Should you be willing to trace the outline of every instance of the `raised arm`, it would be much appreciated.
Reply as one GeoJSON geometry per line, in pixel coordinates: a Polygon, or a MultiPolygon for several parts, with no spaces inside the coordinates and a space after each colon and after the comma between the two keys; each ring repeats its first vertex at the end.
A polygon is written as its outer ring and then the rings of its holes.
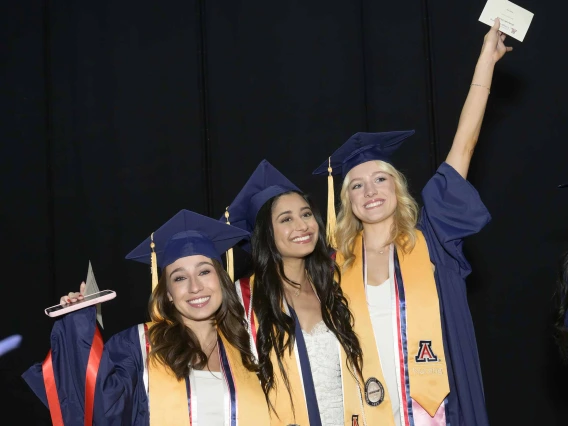
{"type": "Polygon", "coordinates": [[[465,179],[467,175],[472,155],[478,139],[490,90],[495,64],[508,52],[513,48],[505,46],[504,41],[506,36],[499,31],[500,22],[497,17],[493,26],[485,36],[481,52],[475,70],[470,89],[462,110],[454,140],[446,161],[450,165],[465,179]]]}
{"type": "MultiPolygon", "coordinates": [[[[95,306],[90,306],[65,315],[55,321],[51,335],[51,351],[45,362],[36,364],[27,370],[22,376],[33,391],[52,412],[52,418],[55,424],[59,410],[65,425],[75,425],[87,415],[92,415],[93,424],[118,425],[144,425],[147,418],[147,401],[145,385],[143,377],[144,371],[140,327],[132,327],[115,335],[105,344],[97,338],[96,311],[95,306]],[[90,408],[85,405],[87,400],[91,403],[90,408]]],[[[82,283],[79,293],[72,292],[61,298],[62,303],[82,299],[86,285],[82,283]]]]}

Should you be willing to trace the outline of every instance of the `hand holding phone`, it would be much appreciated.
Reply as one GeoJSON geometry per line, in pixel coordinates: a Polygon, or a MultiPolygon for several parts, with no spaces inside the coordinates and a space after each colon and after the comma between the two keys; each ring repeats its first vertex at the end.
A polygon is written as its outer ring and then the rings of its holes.
{"type": "Polygon", "coordinates": [[[55,317],[77,310],[113,299],[116,297],[116,292],[109,290],[104,290],[85,296],[81,293],[85,291],[85,284],[81,283],[81,292],[77,293],[71,293],[67,296],[62,297],[59,304],[45,309],[46,316],[55,317]]]}

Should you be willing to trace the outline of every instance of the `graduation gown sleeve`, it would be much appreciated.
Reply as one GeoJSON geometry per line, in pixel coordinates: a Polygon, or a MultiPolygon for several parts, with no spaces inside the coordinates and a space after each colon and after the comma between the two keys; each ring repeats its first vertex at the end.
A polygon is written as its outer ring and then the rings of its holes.
{"type": "MultiPolygon", "coordinates": [[[[139,335],[139,327],[135,326],[116,334],[105,344],[98,371],[96,384],[93,415],[93,425],[149,425],[148,401],[144,379],[144,367],[139,335]]],[[[84,425],[85,385],[86,371],[96,323],[96,310],[94,306],[68,314],[55,322],[51,335],[52,362],[56,387],[64,423],[67,426],[84,425]]],[[[47,407],[47,400],[42,370],[42,363],[37,363],[23,374],[24,379],[34,392],[47,407]]]]}
{"type": "Polygon", "coordinates": [[[431,260],[435,267],[435,275],[440,304],[444,345],[447,361],[450,390],[446,412],[451,426],[484,426],[489,425],[485,406],[483,386],[474,328],[468,304],[465,278],[471,273],[471,267],[463,252],[463,239],[480,231],[492,219],[475,188],[447,163],[443,163],[424,188],[422,194],[424,203],[418,225],[424,234],[427,242],[431,260]]]}

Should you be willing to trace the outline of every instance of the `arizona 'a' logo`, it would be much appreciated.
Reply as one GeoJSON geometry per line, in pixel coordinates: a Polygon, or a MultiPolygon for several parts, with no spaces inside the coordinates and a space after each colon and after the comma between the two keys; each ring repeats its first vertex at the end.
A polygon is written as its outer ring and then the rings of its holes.
{"type": "Polygon", "coordinates": [[[416,362],[433,362],[438,361],[438,357],[435,354],[432,349],[432,341],[428,340],[421,340],[419,343],[418,353],[415,358],[416,362]]]}

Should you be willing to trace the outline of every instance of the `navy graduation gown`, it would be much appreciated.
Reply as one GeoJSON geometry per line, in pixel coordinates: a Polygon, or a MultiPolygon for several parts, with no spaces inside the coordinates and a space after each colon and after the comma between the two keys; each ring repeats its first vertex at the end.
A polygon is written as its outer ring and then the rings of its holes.
{"type": "MultiPolygon", "coordinates": [[[[93,415],[93,424],[115,426],[132,425],[149,426],[148,400],[143,378],[144,372],[138,326],[134,326],[115,335],[105,344],[97,376],[93,415]]],[[[84,426],[85,383],[86,369],[96,324],[96,310],[94,306],[67,314],[55,322],[51,335],[52,364],[63,420],[66,426],[84,426]]],[[[43,378],[41,362],[34,365],[21,376],[47,407],[47,398],[43,378]]]]}
{"type": "Polygon", "coordinates": [[[465,279],[471,273],[471,267],[463,254],[463,239],[480,231],[492,218],[480,198],[476,189],[453,168],[448,163],[443,163],[424,188],[422,194],[424,206],[421,211],[418,227],[423,233],[427,242],[430,258],[435,267],[435,275],[440,305],[444,348],[446,356],[450,388],[446,410],[447,422],[452,426],[485,426],[489,425],[485,404],[481,372],[473,324],[468,304],[465,279]]]}

